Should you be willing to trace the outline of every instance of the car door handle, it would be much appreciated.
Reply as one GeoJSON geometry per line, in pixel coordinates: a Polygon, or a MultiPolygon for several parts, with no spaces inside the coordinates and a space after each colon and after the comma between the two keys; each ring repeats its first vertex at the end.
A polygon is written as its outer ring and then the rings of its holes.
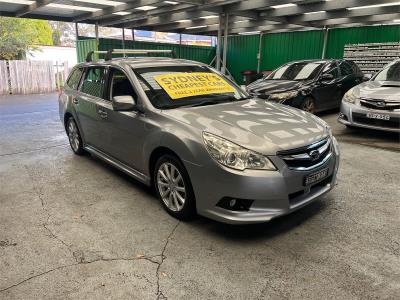
{"type": "Polygon", "coordinates": [[[79,102],[77,98],[75,96],[74,98],[73,96],[72,101],[74,104],[78,104],[79,102]]]}
{"type": "Polygon", "coordinates": [[[105,119],[109,116],[108,115],[106,111],[102,109],[98,109],[98,114],[99,114],[101,118],[105,119]]]}
{"type": "Polygon", "coordinates": [[[338,87],[342,87],[343,84],[342,83],[338,83],[337,85],[338,87]]]}

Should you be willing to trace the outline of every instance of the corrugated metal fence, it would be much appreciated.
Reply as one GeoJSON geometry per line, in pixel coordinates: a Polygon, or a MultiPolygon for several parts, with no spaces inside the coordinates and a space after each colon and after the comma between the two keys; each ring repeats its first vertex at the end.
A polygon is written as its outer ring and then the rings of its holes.
{"type": "MultiPolygon", "coordinates": [[[[125,41],[125,49],[141,49],[164,50],[174,50],[174,51],[178,58],[188,59],[209,64],[215,55],[215,47],[181,45],[149,42],[133,41],[125,41]]],[[[104,51],[112,49],[119,49],[123,48],[122,40],[99,38],[98,47],[95,39],[82,39],[77,42],[77,52],[78,62],[83,62],[85,59],[88,52],[96,49],[104,51]]]]}

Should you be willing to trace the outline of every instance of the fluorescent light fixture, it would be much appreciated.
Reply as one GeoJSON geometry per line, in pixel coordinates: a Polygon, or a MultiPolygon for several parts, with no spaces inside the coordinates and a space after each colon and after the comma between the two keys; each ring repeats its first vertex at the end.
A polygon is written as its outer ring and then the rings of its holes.
{"type": "Polygon", "coordinates": [[[298,5],[291,3],[287,3],[289,4],[284,4],[272,6],[270,7],[276,9],[280,8],[293,7],[298,5]]]}
{"type": "Polygon", "coordinates": [[[242,32],[238,34],[240,35],[253,35],[258,34],[261,32],[259,31],[251,31],[247,32],[242,32]]]}
{"type": "Polygon", "coordinates": [[[239,20],[237,21],[233,22],[235,23],[242,23],[250,21],[248,20],[239,20]]]}
{"type": "Polygon", "coordinates": [[[208,26],[206,25],[202,25],[200,26],[194,26],[185,28],[188,29],[186,30],[193,29],[206,28],[208,26]]]}
{"type": "Polygon", "coordinates": [[[309,12],[303,14],[306,15],[321,13],[325,13],[327,11],[312,11],[314,12],[309,12]]]}
{"type": "Polygon", "coordinates": [[[0,0],[0,2],[8,3],[19,4],[26,5],[30,5],[34,3],[34,1],[20,0],[0,0]]]}
{"type": "Polygon", "coordinates": [[[220,16],[216,15],[207,15],[209,16],[205,16],[199,17],[202,19],[208,19],[217,18],[220,16]]]}
{"type": "Polygon", "coordinates": [[[189,22],[192,20],[186,19],[184,19],[182,20],[175,21],[178,23],[182,23],[189,22]]]}
{"type": "Polygon", "coordinates": [[[101,10],[100,8],[96,8],[79,6],[62,4],[55,3],[51,3],[45,6],[46,7],[55,8],[73,10],[78,10],[82,11],[93,12],[101,10]]]}
{"type": "Polygon", "coordinates": [[[164,1],[164,3],[173,5],[177,5],[178,3],[179,2],[171,1],[164,1]]]}
{"type": "Polygon", "coordinates": [[[137,10],[147,11],[152,10],[157,8],[158,7],[148,5],[144,5],[146,6],[143,6],[135,8],[137,10]]]}
{"type": "Polygon", "coordinates": [[[113,13],[114,15],[118,15],[123,16],[131,14],[130,12],[122,11],[113,13]]]}
{"type": "Polygon", "coordinates": [[[400,22],[400,19],[394,19],[393,22],[398,23],[400,22]]]}
{"type": "Polygon", "coordinates": [[[400,5],[400,2],[393,2],[391,3],[377,4],[373,5],[361,6],[347,8],[347,10],[366,9],[364,8],[374,8],[378,7],[393,6],[400,5]]]}
{"type": "Polygon", "coordinates": [[[123,2],[114,1],[104,0],[79,0],[79,2],[90,3],[103,5],[110,6],[117,6],[122,4],[126,4],[123,2]]]}

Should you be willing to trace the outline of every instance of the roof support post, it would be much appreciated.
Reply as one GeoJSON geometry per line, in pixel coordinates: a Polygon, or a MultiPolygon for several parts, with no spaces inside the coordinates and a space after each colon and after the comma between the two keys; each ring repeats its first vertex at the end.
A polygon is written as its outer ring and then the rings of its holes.
{"type": "Polygon", "coordinates": [[[125,49],[125,29],[123,26],[122,31],[122,48],[125,49]]]}
{"type": "Polygon", "coordinates": [[[326,25],[324,28],[324,37],[323,44],[322,55],[322,59],[325,59],[326,55],[327,43],[328,39],[329,29],[326,25]]]}
{"type": "Polygon", "coordinates": [[[261,58],[262,50],[262,43],[263,33],[261,32],[259,36],[259,45],[258,49],[257,58],[258,63],[257,64],[257,73],[261,72],[260,71],[261,58]]]}
{"type": "Polygon", "coordinates": [[[180,33],[179,36],[179,58],[181,58],[181,54],[182,42],[182,33],[180,33]]]}
{"type": "Polygon", "coordinates": [[[78,41],[79,33],[78,26],[78,22],[75,22],[75,33],[76,41],[78,41]]]}
{"type": "Polygon", "coordinates": [[[216,56],[216,68],[219,72],[221,69],[221,53],[222,35],[222,23],[223,19],[222,14],[219,14],[219,22],[217,39],[216,56]]]}
{"type": "Polygon", "coordinates": [[[96,41],[98,44],[99,40],[99,29],[98,22],[96,22],[95,25],[95,35],[96,41]]]}
{"type": "Polygon", "coordinates": [[[222,72],[223,74],[227,74],[226,68],[227,62],[227,56],[228,42],[228,38],[229,16],[226,12],[225,16],[224,29],[224,40],[223,55],[223,59],[222,64],[223,64],[222,68],[222,72]]]}

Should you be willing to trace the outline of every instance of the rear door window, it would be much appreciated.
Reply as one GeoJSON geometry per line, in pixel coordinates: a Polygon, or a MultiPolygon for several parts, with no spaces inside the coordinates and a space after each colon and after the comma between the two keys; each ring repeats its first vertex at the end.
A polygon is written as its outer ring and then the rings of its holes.
{"type": "Polygon", "coordinates": [[[80,90],[83,93],[99,98],[103,98],[104,93],[104,89],[106,77],[106,68],[104,67],[89,67],[85,73],[83,82],[82,83],[80,90]]]}
{"type": "Polygon", "coordinates": [[[80,80],[83,72],[83,69],[79,68],[77,68],[73,70],[69,78],[68,77],[67,85],[72,89],[77,89],[79,85],[80,80]]]}

